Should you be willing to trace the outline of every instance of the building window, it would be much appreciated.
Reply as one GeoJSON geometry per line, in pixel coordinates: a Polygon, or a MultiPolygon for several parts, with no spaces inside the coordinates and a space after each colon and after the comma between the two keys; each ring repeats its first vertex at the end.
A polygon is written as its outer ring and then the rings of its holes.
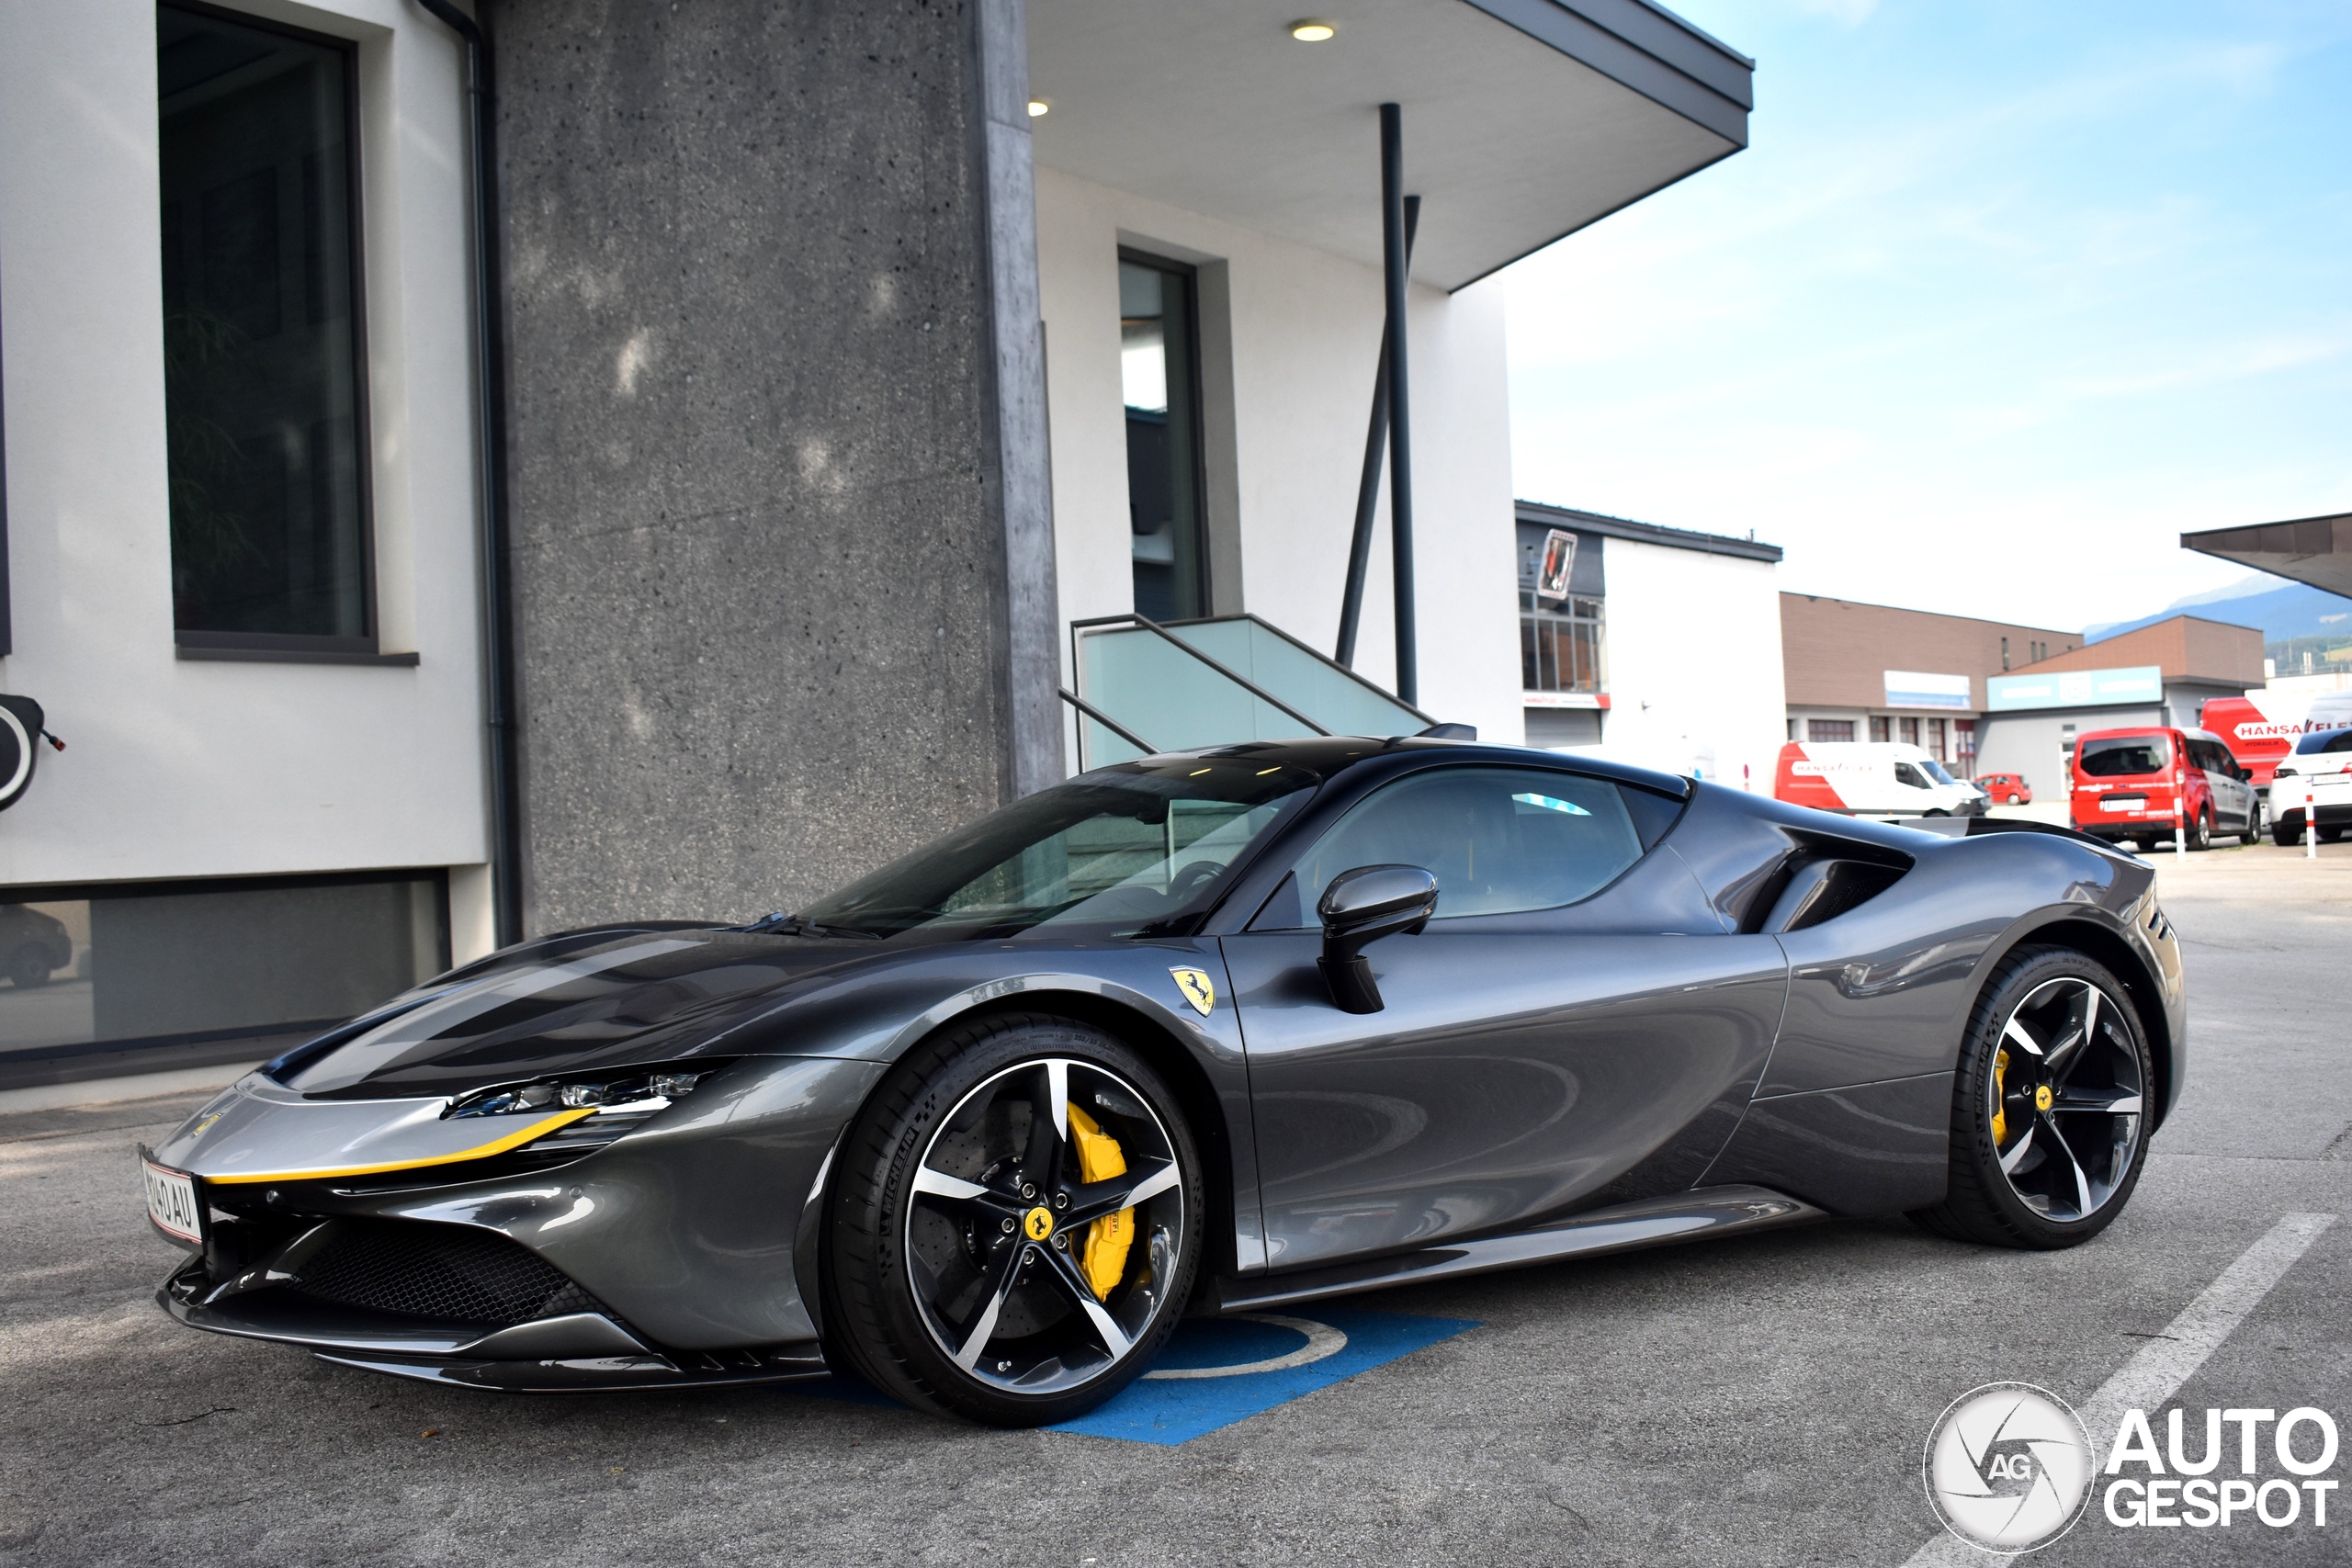
{"type": "Polygon", "coordinates": [[[1807,722],[1807,739],[1812,742],[1852,742],[1856,738],[1856,723],[1851,720],[1809,718],[1807,722]]]}
{"type": "Polygon", "coordinates": [[[1892,739],[1892,719],[1887,716],[1873,716],[1869,719],[1870,738],[1873,743],[1886,743],[1892,739]]]}
{"type": "Polygon", "coordinates": [[[347,43],[167,5],[158,8],[161,202],[169,505],[175,636],[184,647],[372,653],[374,637],[356,211],[356,56],[347,43]]]}
{"type": "Polygon", "coordinates": [[[1524,691],[1598,693],[1606,689],[1602,660],[1604,646],[1604,606],[1601,599],[1573,597],[1555,604],[1541,599],[1532,589],[1521,591],[1522,685],[1524,691]]]}
{"type": "Polygon", "coordinates": [[[1137,614],[1157,621],[1189,619],[1208,615],[1208,568],[1203,519],[1197,338],[1193,271],[1188,267],[1123,252],[1119,264],[1123,399],[1125,404],[1135,608],[1137,614]]]}
{"type": "Polygon", "coordinates": [[[1916,746],[1920,744],[1920,725],[1917,717],[1903,717],[1898,720],[1898,732],[1901,742],[1907,745],[1916,746]]]}
{"type": "Polygon", "coordinates": [[[0,992],[0,1081],[23,1080],[32,1063],[91,1053],[310,1032],[369,1009],[448,967],[444,876],[411,871],[373,875],[12,889],[0,908],[0,962],[8,983],[0,992]]]}
{"type": "Polygon", "coordinates": [[[1955,757],[1964,773],[1972,771],[1976,754],[1976,721],[1973,719],[1957,719],[1953,722],[1955,757]]]}
{"type": "Polygon", "coordinates": [[[1948,720],[1939,716],[1928,719],[1926,748],[1931,757],[1939,761],[1948,761],[1948,720]]]}

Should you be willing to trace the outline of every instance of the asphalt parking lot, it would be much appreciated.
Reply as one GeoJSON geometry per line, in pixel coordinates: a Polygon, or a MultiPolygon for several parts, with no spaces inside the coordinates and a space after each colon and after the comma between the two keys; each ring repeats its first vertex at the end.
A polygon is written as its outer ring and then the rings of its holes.
{"type": "MultiPolygon", "coordinates": [[[[1453,1320],[1403,1352],[1182,1443],[1060,1431],[1010,1434],[951,1426],[877,1404],[779,1390],[628,1397],[508,1398],[415,1386],[320,1364],[292,1350],[185,1332],[153,1307],[152,1289],[177,1257],[145,1229],[130,1145],[160,1135],[203,1096],[0,1114],[0,1359],[6,1388],[0,1563],[674,1563],[679,1562],[1768,1564],[1999,1560],[1942,1547],[1921,1491],[1920,1449],[1934,1418],[1962,1392],[2001,1379],[2036,1382],[2081,1406],[2152,1345],[2188,1375],[2174,1399],[2199,1421],[2205,1407],[2352,1407],[2352,844],[2324,846],[2316,863],[2267,845],[2156,860],[2189,963],[2193,1050],[2188,1089],[2127,1213],[2097,1243],[2060,1255],[1985,1251],[1930,1238],[1900,1223],[1845,1223],[1363,1297],[1344,1303],[1368,1342],[1403,1318],[1453,1320]],[[2307,1245],[2200,1358],[2194,1303],[2291,1215],[2307,1245]]],[[[2091,1512],[2041,1560],[2046,1563],[2352,1562],[2352,1497],[2326,1524],[2127,1530],[2091,1512]]]]}

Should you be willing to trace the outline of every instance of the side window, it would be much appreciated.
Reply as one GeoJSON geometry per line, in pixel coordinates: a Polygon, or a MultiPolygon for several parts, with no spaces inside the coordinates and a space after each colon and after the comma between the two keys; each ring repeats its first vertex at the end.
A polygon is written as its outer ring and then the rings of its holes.
{"type": "Polygon", "coordinates": [[[1440,890],[1438,919],[1549,908],[1577,901],[1606,886],[1644,854],[1643,840],[1618,785],[1566,773],[1515,768],[1463,768],[1416,774],[1386,786],[1351,810],[1295,867],[1295,909],[1256,924],[1307,925],[1329,882],[1347,870],[1368,864],[1396,863],[1423,866],[1436,877],[1440,890]]]}
{"type": "Polygon", "coordinates": [[[1914,788],[1926,789],[1930,787],[1928,780],[1915,765],[1906,761],[1896,761],[1895,773],[1898,783],[1914,788]]]}

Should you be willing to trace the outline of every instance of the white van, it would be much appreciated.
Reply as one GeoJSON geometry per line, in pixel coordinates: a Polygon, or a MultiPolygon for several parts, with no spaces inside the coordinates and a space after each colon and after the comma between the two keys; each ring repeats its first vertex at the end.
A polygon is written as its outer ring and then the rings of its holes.
{"type": "Polygon", "coordinates": [[[1850,816],[1885,818],[1981,815],[1989,803],[1985,793],[1973,784],[1956,779],[1918,746],[1894,742],[1792,742],[1782,747],[1776,772],[1774,795],[1783,801],[1850,816]]]}

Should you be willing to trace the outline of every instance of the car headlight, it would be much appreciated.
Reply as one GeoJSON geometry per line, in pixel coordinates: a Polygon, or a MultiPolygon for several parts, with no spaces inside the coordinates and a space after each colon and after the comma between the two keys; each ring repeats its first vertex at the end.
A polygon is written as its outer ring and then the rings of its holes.
{"type": "Polygon", "coordinates": [[[711,1077],[720,1064],[698,1062],[690,1066],[629,1069],[615,1075],[546,1078],[526,1083],[490,1087],[461,1096],[443,1114],[445,1119],[526,1113],[553,1108],[644,1111],[657,1110],[692,1092],[699,1081],[711,1077]]]}

